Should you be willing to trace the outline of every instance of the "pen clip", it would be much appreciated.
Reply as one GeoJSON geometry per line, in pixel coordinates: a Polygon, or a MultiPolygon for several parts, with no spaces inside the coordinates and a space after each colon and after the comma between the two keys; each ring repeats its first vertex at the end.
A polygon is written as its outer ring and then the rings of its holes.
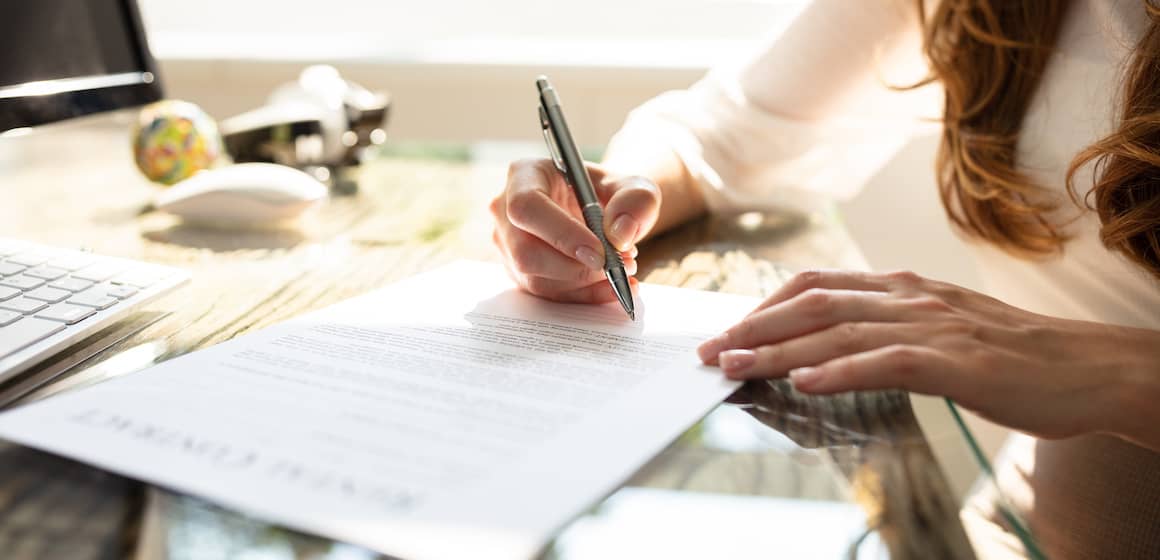
{"type": "Polygon", "coordinates": [[[567,172],[554,138],[551,133],[549,120],[546,112],[542,104],[539,109],[542,131],[549,153],[555,165],[560,172],[566,174],[567,172]]]}

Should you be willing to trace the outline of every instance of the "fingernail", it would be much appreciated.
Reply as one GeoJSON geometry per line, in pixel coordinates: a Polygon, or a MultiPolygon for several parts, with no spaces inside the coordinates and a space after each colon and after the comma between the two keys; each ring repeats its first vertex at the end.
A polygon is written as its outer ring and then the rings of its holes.
{"type": "Polygon", "coordinates": [[[721,368],[728,374],[740,374],[751,368],[756,362],[756,355],[753,350],[743,349],[736,349],[720,352],[718,359],[721,368]]]}
{"type": "Polygon", "coordinates": [[[590,268],[597,270],[601,270],[603,267],[603,257],[595,250],[586,246],[581,246],[575,250],[575,255],[577,259],[590,268]]]}
{"type": "Polygon", "coordinates": [[[697,348],[698,354],[703,363],[708,364],[712,363],[717,357],[727,346],[727,334],[723,333],[705,342],[697,348]]]}
{"type": "Polygon", "coordinates": [[[638,226],[635,219],[626,214],[622,214],[613,221],[609,234],[609,240],[614,246],[623,251],[628,250],[637,232],[638,226]]]}
{"type": "Polygon", "coordinates": [[[635,258],[639,255],[639,251],[637,245],[633,245],[630,251],[630,253],[631,257],[635,258]]]}
{"type": "Polygon", "coordinates": [[[812,367],[803,367],[793,369],[789,371],[789,376],[794,387],[798,389],[808,389],[816,385],[822,377],[820,370],[812,367]]]}

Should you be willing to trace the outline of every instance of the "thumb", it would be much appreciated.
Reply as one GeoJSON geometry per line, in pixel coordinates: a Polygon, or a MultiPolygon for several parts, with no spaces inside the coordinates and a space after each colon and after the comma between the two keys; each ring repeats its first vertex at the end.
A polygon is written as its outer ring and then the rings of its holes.
{"type": "Polygon", "coordinates": [[[627,251],[653,228],[658,218],[661,201],[660,189],[651,181],[642,177],[627,177],[609,181],[604,187],[611,192],[604,207],[604,227],[606,236],[610,243],[620,251],[627,251]]]}

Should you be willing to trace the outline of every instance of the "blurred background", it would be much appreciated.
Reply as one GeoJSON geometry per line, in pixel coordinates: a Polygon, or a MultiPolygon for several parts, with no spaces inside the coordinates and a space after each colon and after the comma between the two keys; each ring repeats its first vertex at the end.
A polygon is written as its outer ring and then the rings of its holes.
{"type": "Polygon", "coordinates": [[[274,86],[294,76],[305,63],[325,62],[336,65],[345,76],[373,90],[391,91],[396,109],[388,132],[396,139],[462,142],[481,138],[538,140],[539,128],[528,124],[534,117],[533,77],[548,73],[565,96],[577,141],[588,146],[603,143],[620,125],[627,111],[660,91],[687,86],[715,63],[736,57],[788,23],[807,2],[802,0],[594,0],[581,3],[550,0],[495,0],[484,2],[433,0],[418,2],[366,0],[272,0],[176,2],[169,0],[142,0],[141,7],[151,46],[159,61],[171,96],[193,100],[219,119],[257,106],[274,86]]]}

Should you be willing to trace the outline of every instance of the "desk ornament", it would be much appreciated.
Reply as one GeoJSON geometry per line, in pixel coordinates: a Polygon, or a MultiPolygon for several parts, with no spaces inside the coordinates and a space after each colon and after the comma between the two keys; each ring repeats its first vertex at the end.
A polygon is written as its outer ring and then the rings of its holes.
{"type": "Polygon", "coordinates": [[[177,100],[163,100],[142,108],[132,134],[132,142],[135,161],[142,173],[150,180],[166,186],[174,184],[212,166],[222,153],[222,142],[215,121],[194,103],[177,100]]]}
{"type": "Polygon", "coordinates": [[[357,191],[353,182],[344,181],[342,171],[359,165],[367,148],[384,143],[386,139],[385,125],[389,114],[390,98],[386,93],[369,90],[342,77],[334,67],[323,65],[306,67],[296,80],[277,87],[269,96],[267,105],[223,120],[221,126],[225,149],[236,162],[262,162],[282,164],[300,169],[331,185],[333,191],[342,194],[357,191]]]}

